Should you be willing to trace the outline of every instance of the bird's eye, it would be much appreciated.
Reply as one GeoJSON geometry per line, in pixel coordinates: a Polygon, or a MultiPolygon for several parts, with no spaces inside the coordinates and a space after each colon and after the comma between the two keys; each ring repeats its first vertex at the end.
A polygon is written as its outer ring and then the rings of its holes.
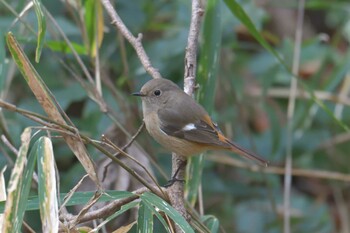
{"type": "Polygon", "coordinates": [[[154,91],[154,95],[156,96],[160,96],[161,95],[161,91],[157,89],[157,90],[154,91]]]}

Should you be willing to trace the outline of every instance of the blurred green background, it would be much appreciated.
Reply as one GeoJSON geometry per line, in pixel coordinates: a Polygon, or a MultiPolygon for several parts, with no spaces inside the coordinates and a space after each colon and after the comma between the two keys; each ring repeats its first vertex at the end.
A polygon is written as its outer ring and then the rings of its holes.
{"type": "MultiPolygon", "coordinates": [[[[214,216],[219,220],[221,230],[225,232],[253,233],[262,232],[283,232],[283,170],[285,163],[288,125],[287,112],[292,75],[288,69],[253,37],[243,22],[235,17],[235,12],[223,1],[208,1],[213,16],[205,15],[199,41],[197,82],[199,86],[196,96],[211,114],[226,135],[236,142],[269,160],[271,164],[267,173],[248,161],[244,164],[234,155],[218,152],[208,152],[203,166],[202,187],[204,214],[214,216]]],[[[338,119],[345,125],[349,125],[350,115],[348,94],[350,81],[350,3],[345,0],[330,1],[318,0],[306,0],[298,78],[326,105],[328,113],[305,94],[298,93],[292,123],[293,178],[291,192],[291,232],[350,232],[349,201],[349,147],[350,134],[334,118],[338,119]]],[[[29,1],[10,1],[0,0],[0,98],[19,107],[45,115],[42,109],[16,67],[6,46],[5,35],[11,30],[61,106],[80,131],[92,138],[99,139],[104,132],[115,123],[108,114],[104,113],[73,75],[87,78],[52,21],[46,16],[46,32],[40,62],[35,62],[38,26],[36,14],[33,8],[24,11],[19,21],[17,17],[25,8],[29,1]]],[[[98,66],[102,81],[102,96],[120,123],[131,134],[135,133],[142,120],[139,100],[129,96],[151,78],[144,70],[134,50],[110,23],[110,19],[101,5],[93,1],[53,1],[43,0],[42,4],[60,26],[75,48],[91,75],[95,77],[98,66]],[[97,59],[94,51],[96,38],[100,42],[97,59]],[[91,26],[90,17],[100,23],[98,27],[91,26]],[[103,14],[94,15],[100,9],[103,14]]],[[[190,21],[191,3],[186,0],[171,1],[165,0],[120,0],[113,3],[119,15],[133,34],[143,33],[142,43],[153,65],[166,78],[183,86],[184,57],[190,21]]],[[[275,49],[290,70],[292,66],[298,1],[238,0],[238,4],[247,14],[264,39],[275,49]]],[[[84,170],[62,139],[53,139],[55,156],[60,178],[60,192],[68,192],[84,174],[84,170]]],[[[1,134],[6,136],[17,149],[20,145],[20,135],[25,127],[37,124],[16,113],[1,110],[1,134]]],[[[171,155],[152,140],[144,130],[137,140],[169,177],[171,169],[171,155]]],[[[6,176],[10,174],[14,156],[2,139],[0,143],[0,168],[7,165],[6,176]]],[[[87,148],[95,161],[105,158],[92,147],[87,148]]],[[[162,185],[167,180],[152,166],[162,185]]],[[[36,218],[32,213],[26,219],[36,218]]]]}

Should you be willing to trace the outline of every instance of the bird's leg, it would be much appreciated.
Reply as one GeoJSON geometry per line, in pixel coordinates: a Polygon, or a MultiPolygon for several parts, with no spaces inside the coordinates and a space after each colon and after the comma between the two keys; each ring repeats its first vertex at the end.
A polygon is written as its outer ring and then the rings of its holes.
{"type": "Polygon", "coordinates": [[[181,162],[171,179],[163,186],[166,187],[166,188],[171,186],[176,182],[184,182],[186,181],[182,179],[178,179],[177,176],[180,170],[187,165],[187,159],[182,161],[181,162]]]}

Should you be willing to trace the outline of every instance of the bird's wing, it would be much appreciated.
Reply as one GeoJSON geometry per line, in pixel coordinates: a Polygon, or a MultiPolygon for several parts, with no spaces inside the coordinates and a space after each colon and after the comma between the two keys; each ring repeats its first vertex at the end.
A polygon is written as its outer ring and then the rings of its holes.
{"type": "Polygon", "coordinates": [[[158,111],[160,122],[160,126],[162,131],[168,135],[188,140],[193,142],[202,143],[207,145],[218,146],[222,146],[228,148],[231,146],[223,139],[226,139],[214,123],[212,123],[210,117],[204,112],[200,112],[206,116],[202,119],[197,118],[198,112],[193,109],[187,109],[187,111],[182,111],[182,115],[172,109],[165,108],[158,111]]]}
{"type": "Polygon", "coordinates": [[[196,109],[197,105],[192,105],[192,108],[188,108],[180,114],[180,113],[168,108],[164,108],[158,111],[158,114],[160,122],[160,127],[162,131],[168,135],[194,142],[203,144],[209,146],[219,147],[229,149],[238,154],[257,161],[266,166],[267,166],[268,162],[262,158],[236,144],[237,143],[232,142],[223,135],[220,130],[216,124],[212,122],[210,118],[204,109],[200,108],[196,109]]]}

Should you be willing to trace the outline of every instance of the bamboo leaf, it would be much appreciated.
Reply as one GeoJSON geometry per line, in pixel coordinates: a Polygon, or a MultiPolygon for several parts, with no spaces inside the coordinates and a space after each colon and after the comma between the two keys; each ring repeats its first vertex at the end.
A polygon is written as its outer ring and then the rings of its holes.
{"type": "Polygon", "coordinates": [[[56,181],[55,166],[53,150],[51,140],[46,137],[41,137],[38,141],[38,145],[37,150],[38,162],[39,192],[40,210],[40,214],[43,232],[58,232],[58,221],[59,223],[58,212],[57,190],[56,188],[57,184],[56,181]]]}
{"type": "Polygon", "coordinates": [[[214,216],[210,215],[206,215],[201,218],[202,222],[206,224],[206,227],[207,225],[211,233],[215,233],[219,232],[219,220],[214,216]]]}
{"type": "MultiPolygon", "coordinates": [[[[72,196],[68,201],[65,206],[70,206],[86,204],[91,198],[95,193],[96,192],[77,192],[72,195],[72,196]]],[[[105,191],[99,199],[98,202],[105,202],[130,197],[134,195],[133,193],[125,191],[116,191],[112,190],[114,191],[105,191]]],[[[39,197],[37,196],[33,196],[28,198],[28,201],[26,205],[26,210],[38,210],[39,208],[39,197]]],[[[3,201],[4,202],[0,202],[0,213],[4,213],[5,202],[3,201]]],[[[59,198],[63,200],[66,197],[67,193],[61,193],[59,198]]]]}
{"type": "Polygon", "coordinates": [[[126,233],[130,231],[132,227],[136,224],[136,221],[133,222],[125,226],[123,226],[112,232],[113,233],[126,233]]]}
{"type": "Polygon", "coordinates": [[[21,146],[19,150],[17,158],[13,169],[12,170],[11,175],[8,186],[7,192],[7,197],[4,214],[4,222],[2,228],[2,232],[19,232],[22,224],[24,212],[24,208],[21,208],[20,202],[27,198],[22,195],[23,176],[26,162],[26,159],[30,142],[31,134],[31,128],[26,128],[21,136],[21,146]]]}
{"type": "Polygon", "coordinates": [[[194,233],[194,231],[189,224],[183,217],[182,215],[175,210],[172,206],[162,199],[154,194],[153,193],[145,192],[140,196],[141,200],[145,202],[150,205],[155,207],[162,211],[172,219],[184,232],[189,233],[194,233]]]}
{"type": "Polygon", "coordinates": [[[153,216],[152,212],[148,207],[148,206],[143,203],[145,202],[141,202],[140,205],[138,213],[137,228],[137,232],[152,233],[153,231],[153,216]]]}
{"type": "Polygon", "coordinates": [[[120,210],[119,210],[115,213],[107,218],[94,229],[91,231],[89,232],[92,233],[97,232],[106,224],[110,221],[112,220],[123,213],[132,208],[136,207],[139,203],[137,202],[131,202],[122,206],[120,210]]]}
{"type": "Polygon", "coordinates": [[[84,5],[85,9],[85,25],[87,32],[88,39],[87,50],[88,50],[91,57],[95,57],[97,49],[99,48],[102,42],[104,33],[103,32],[104,23],[103,18],[103,12],[102,8],[101,3],[100,1],[90,0],[86,0],[84,5]]]}
{"type": "MultiPolygon", "coordinates": [[[[50,118],[61,124],[66,124],[66,122],[61,114],[63,111],[58,104],[56,106],[57,101],[54,99],[52,94],[43,81],[40,76],[34,68],[11,32],[7,33],[7,41],[8,47],[13,58],[22,74],[38,101],[50,118]]],[[[83,166],[86,171],[89,175],[92,180],[100,187],[100,185],[94,165],[88,154],[85,146],[82,141],[80,141],[76,138],[69,136],[65,134],[61,134],[70,148],[74,153],[83,166]]]]}
{"type": "MultiPolygon", "coordinates": [[[[5,182],[4,173],[6,170],[6,166],[4,166],[0,173],[0,201],[6,201],[7,196],[6,193],[6,187],[5,182]]],[[[0,232],[3,232],[2,229],[3,224],[4,220],[4,215],[2,214],[0,214],[0,232]]]]}
{"type": "Polygon", "coordinates": [[[46,30],[46,19],[41,6],[41,1],[39,0],[33,0],[35,12],[37,17],[38,25],[38,30],[37,45],[36,50],[35,61],[38,63],[40,59],[41,54],[44,43],[45,36],[46,30]]]}
{"type": "Polygon", "coordinates": [[[245,26],[257,41],[269,52],[274,56],[275,56],[278,61],[283,65],[287,67],[284,63],[284,61],[280,56],[269,44],[257,29],[250,18],[246,13],[242,7],[238,4],[236,0],[224,0],[225,3],[229,9],[245,26]]]}

